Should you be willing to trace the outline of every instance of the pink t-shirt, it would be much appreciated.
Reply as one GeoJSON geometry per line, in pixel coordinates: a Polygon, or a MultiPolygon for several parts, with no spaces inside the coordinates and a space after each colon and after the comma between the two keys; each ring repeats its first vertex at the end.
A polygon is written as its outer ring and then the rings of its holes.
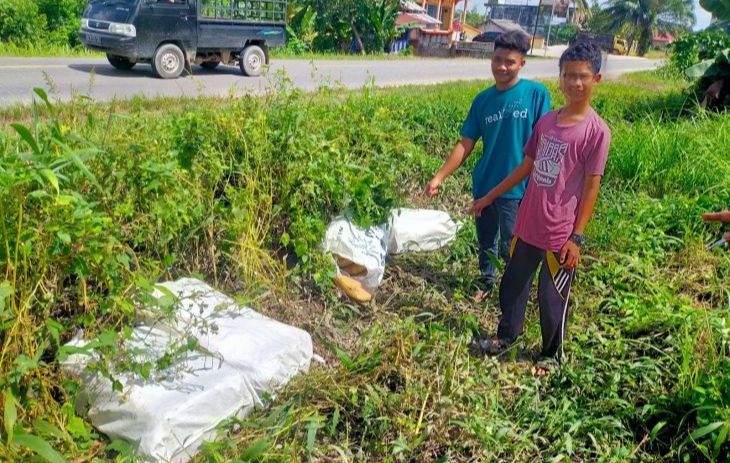
{"type": "Polygon", "coordinates": [[[611,137],[609,128],[592,108],[590,113],[580,122],[570,126],[557,126],[558,111],[549,112],[539,120],[528,142],[524,148],[525,155],[534,159],[534,164],[525,195],[521,203],[517,216],[514,234],[525,242],[544,250],[559,251],[572,234],[586,177],[590,175],[603,175],[607,158],[611,137]]]}

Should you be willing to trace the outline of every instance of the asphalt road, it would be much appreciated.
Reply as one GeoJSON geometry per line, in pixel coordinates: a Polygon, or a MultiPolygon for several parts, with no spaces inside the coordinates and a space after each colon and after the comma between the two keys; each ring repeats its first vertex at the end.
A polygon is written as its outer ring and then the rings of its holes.
{"type": "MultiPolygon", "coordinates": [[[[74,94],[87,95],[97,100],[126,99],[138,95],[151,97],[158,96],[238,95],[262,93],[281,83],[284,75],[297,87],[307,90],[312,90],[323,85],[340,85],[350,88],[356,88],[373,82],[379,86],[393,86],[411,84],[427,84],[458,80],[487,79],[490,75],[488,60],[466,59],[350,60],[324,60],[315,62],[304,60],[275,60],[266,75],[257,78],[243,77],[237,67],[220,66],[215,71],[207,71],[199,67],[193,66],[193,76],[171,80],[154,78],[149,65],[140,64],[130,71],[117,71],[105,59],[87,58],[0,58],[0,106],[16,103],[27,103],[31,101],[34,87],[43,87],[55,97],[67,100],[74,94]]],[[[604,73],[607,77],[614,77],[623,73],[651,69],[658,65],[659,61],[629,57],[609,56],[604,73]]],[[[557,59],[529,59],[522,76],[533,78],[557,78],[557,59]]]]}

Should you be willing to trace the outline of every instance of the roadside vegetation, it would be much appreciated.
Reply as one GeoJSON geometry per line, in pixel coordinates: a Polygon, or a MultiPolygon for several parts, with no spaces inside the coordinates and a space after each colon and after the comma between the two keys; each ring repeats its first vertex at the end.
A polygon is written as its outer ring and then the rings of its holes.
{"type": "MultiPolygon", "coordinates": [[[[310,94],[295,90],[281,74],[275,91],[264,97],[133,100],[100,104],[82,96],[61,104],[39,89],[33,108],[0,110],[0,195],[0,388],[2,392],[1,460],[131,461],[130,447],[99,435],[73,406],[82,385],[60,373],[59,362],[70,352],[62,347],[79,329],[99,340],[100,372],[126,367],[144,376],[151,367],[121,360],[115,350],[135,321],[138,302],[153,303],[148,294],[155,282],[194,274],[268,315],[308,330],[326,363],[295,379],[266,407],[247,420],[221,424],[221,439],[205,447],[198,462],[314,460],[371,461],[588,461],[725,461],[730,450],[730,252],[704,250],[721,230],[701,224],[699,213],[730,205],[730,117],[698,109],[685,80],[645,72],[600,85],[594,106],[612,128],[613,140],[605,182],[576,289],[567,345],[568,365],[547,379],[530,375],[531,355],[540,343],[536,309],[530,309],[527,332],[513,350],[497,360],[470,356],[466,347],[475,329],[493,330],[498,314],[496,299],[479,305],[472,302],[476,264],[475,230],[465,213],[470,197],[468,168],[448,181],[438,202],[426,202],[417,194],[451,147],[473,96],[486,85],[480,82],[380,90],[369,87],[354,92],[329,87],[310,94]],[[445,209],[466,223],[455,244],[437,253],[405,255],[392,259],[375,301],[366,307],[350,303],[333,289],[331,262],[317,250],[325,227],[334,215],[347,210],[361,226],[379,222],[398,205],[445,209]]],[[[549,83],[556,105],[561,104],[555,84],[549,83]]]]}

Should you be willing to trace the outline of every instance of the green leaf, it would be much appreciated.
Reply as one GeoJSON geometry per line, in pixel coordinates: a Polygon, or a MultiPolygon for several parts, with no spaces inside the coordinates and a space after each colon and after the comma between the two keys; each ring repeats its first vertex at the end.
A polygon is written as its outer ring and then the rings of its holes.
{"type": "Polygon", "coordinates": [[[659,421],[652,429],[650,433],[650,435],[651,439],[655,439],[662,428],[667,424],[666,421],[659,421]]]}
{"type": "Polygon", "coordinates": [[[317,432],[321,425],[317,419],[315,418],[311,420],[307,426],[307,430],[306,447],[310,453],[313,451],[315,446],[317,432]]]}
{"type": "Polygon", "coordinates": [[[78,154],[74,152],[69,156],[73,163],[92,184],[102,193],[104,193],[104,190],[94,175],[88,168],[78,154]]]}
{"type": "Polygon", "coordinates": [[[65,463],[64,459],[46,440],[31,434],[23,433],[21,434],[16,434],[15,439],[15,444],[19,446],[24,447],[34,452],[44,460],[50,463],[65,463]]]}
{"type": "Polygon", "coordinates": [[[52,170],[48,169],[41,169],[40,173],[48,182],[55,189],[56,193],[60,193],[59,182],[58,178],[52,170]]]}
{"type": "Polygon", "coordinates": [[[39,87],[35,87],[33,90],[40,98],[46,105],[51,113],[53,112],[53,107],[51,103],[45,90],[39,87]]]}
{"type": "Polygon", "coordinates": [[[5,392],[4,407],[4,425],[7,437],[7,443],[10,444],[13,439],[13,432],[17,418],[17,413],[15,400],[11,390],[7,389],[5,392]]]}
{"type": "Polygon", "coordinates": [[[721,421],[719,422],[715,422],[697,429],[690,434],[688,438],[693,441],[705,436],[713,432],[725,424],[726,423],[721,421]]]}
{"type": "Polygon", "coordinates": [[[64,435],[62,431],[57,427],[46,421],[41,419],[36,419],[33,423],[33,431],[43,436],[51,436],[60,439],[62,439],[64,435]]]}
{"type": "Polygon", "coordinates": [[[0,285],[0,314],[4,313],[5,307],[5,300],[13,294],[13,288],[12,284],[8,281],[3,281],[0,285]]]}
{"type": "Polygon", "coordinates": [[[715,459],[718,458],[720,452],[723,444],[728,440],[728,436],[730,432],[730,423],[725,423],[725,424],[720,431],[716,440],[715,441],[713,451],[713,455],[715,459]]]}
{"type": "Polygon", "coordinates": [[[270,448],[270,444],[268,440],[264,439],[260,439],[251,445],[244,451],[240,457],[239,461],[243,462],[247,462],[258,459],[262,456],[264,452],[270,448]]]}
{"type": "Polygon", "coordinates": [[[78,440],[87,441],[90,439],[89,433],[82,419],[77,416],[70,416],[66,425],[66,430],[71,434],[78,440]]]}
{"type": "Polygon", "coordinates": [[[32,149],[35,154],[40,154],[40,149],[35,139],[28,128],[21,124],[17,123],[10,124],[19,135],[23,141],[25,141],[32,149]]]}

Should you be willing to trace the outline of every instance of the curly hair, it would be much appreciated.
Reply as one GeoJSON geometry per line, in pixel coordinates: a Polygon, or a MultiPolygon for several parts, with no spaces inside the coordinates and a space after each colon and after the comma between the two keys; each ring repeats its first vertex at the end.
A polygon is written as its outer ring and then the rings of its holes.
{"type": "Polygon", "coordinates": [[[579,42],[565,50],[562,54],[559,60],[559,69],[563,68],[564,63],[582,61],[589,62],[595,74],[600,73],[602,61],[602,56],[600,48],[593,43],[579,42]]]}
{"type": "Polygon", "coordinates": [[[524,32],[517,30],[501,33],[495,40],[494,49],[504,49],[517,51],[524,55],[528,53],[530,49],[530,39],[524,32]]]}

